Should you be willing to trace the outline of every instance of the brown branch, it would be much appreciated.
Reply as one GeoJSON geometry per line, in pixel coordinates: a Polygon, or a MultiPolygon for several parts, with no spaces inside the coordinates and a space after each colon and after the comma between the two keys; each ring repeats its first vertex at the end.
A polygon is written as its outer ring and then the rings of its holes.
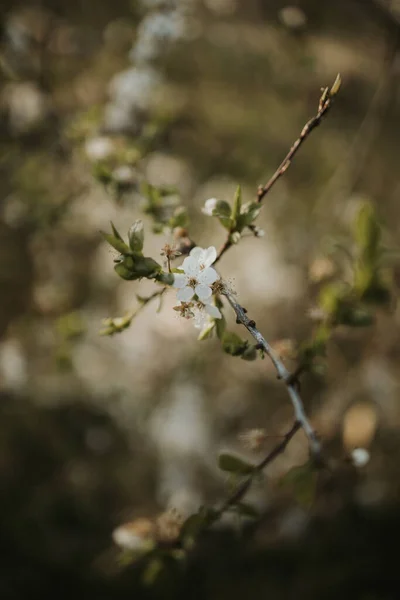
{"type": "Polygon", "coordinates": [[[319,103],[318,112],[304,126],[299,136],[278,168],[269,180],[264,186],[259,186],[257,193],[257,202],[261,203],[266,195],[278,180],[287,170],[291,164],[292,161],[301,146],[311,133],[321,122],[323,118],[329,110],[332,104],[332,100],[334,96],[328,88],[325,88],[321,96],[319,103]]]}
{"type": "MultiPolygon", "coordinates": [[[[320,123],[331,107],[333,100],[339,89],[341,80],[339,74],[332,87],[323,89],[319,102],[317,113],[305,124],[298,138],[292,146],[288,153],[267,183],[258,187],[256,201],[260,204],[278,180],[287,170],[290,166],[293,159],[301,146],[311,133],[320,123]]],[[[215,263],[217,263],[226,252],[233,244],[231,240],[231,235],[234,231],[229,231],[228,235],[226,240],[219,250],[215,263]]]]}
{"type": "Polygon", "coordinates": [[[255,467],[252,473],[236,487],[232,494],[229,496],[218,510],[215,519],[217,519],[231,507],[238,503],[245,495],[250,487],[256,475],[257,475],[265,468],[277,458],[280,454],[284,452],[290,441],[301,427],[301,423],[296,420],[291,428],[283,437],[282,441],[274,447],[272,451],[259,463],[255,467]]]}
{"type": "Polygon", "coordinates": [[[311,453],[316,460],[321,461],[321,446],[317,436],[307,417],[302,400],[300,396],[297,377],[290,373],[278,356],[275,353],[273,349],[257,328],[255,322],[248,317],[242,306],[238,304],[233,296],[226,288],[223,293],[236,314],[237,322],[245,326],[256,341],[259,348],[262,348],[271,360],[277,372],[279,378],[285,383],[293,406],[296,420],[301,426],[308,438],[311,453]]]}

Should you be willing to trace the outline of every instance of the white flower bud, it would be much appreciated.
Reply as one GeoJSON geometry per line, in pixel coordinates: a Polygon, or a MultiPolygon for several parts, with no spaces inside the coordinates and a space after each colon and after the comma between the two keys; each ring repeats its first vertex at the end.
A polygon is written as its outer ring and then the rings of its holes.
{"type": "Polygon", "coordinates": [[[205,215],[209,216],[213,216],[213,211],[216,209],[218,201],[216,198],[209,198],[205,203],[204,208],[203,206],[202,211],[205,215]]]}

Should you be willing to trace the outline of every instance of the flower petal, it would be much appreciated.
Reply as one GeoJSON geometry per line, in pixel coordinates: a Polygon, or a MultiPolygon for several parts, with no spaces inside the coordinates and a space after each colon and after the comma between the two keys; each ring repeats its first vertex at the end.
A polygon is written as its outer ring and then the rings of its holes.
{"type": "Polygon", "coordinates": [[[198,274],[197,279],[198,280],[200,284],[205,284],[209,285],[213,283],[219,279],[220,277],[216,271],[212,267],[208,267],[202,271],[198,274]]]}
{"type": "Polygon", "coordinates": [[[212,294],[212,292],[211,288],[207,285],[202,284],[198,284],[195,288],[195,292],[197,295],[200,301],[204,302],[210,298],[212,294]]]}
{"type": "Polygon", "coordinates": [[[214,305],[210,304],[206,304],[205,307],[205,312],[210,316],[215,319],[219,319],[222,318],[222,315],[219,309],[214,305]]]}
{"type": "Polygon", "coordinates": [[[185,274],[181,273],[176,273],[175,275],[174,273],[174,278],[173,287],[178,288],[182,288],[186,286],[187,281],[187,277],[185,274]]]}
{"type": "Polygon", "coordinates": [[[200,269],[200,265],[198,260],[196,257],[192,256],[187,256],[184,260],[182,264],[182,268],[185,272],[186,275],[190,277],[194,277],[198,274],[200,269]]]}
{"type": "Polygon", "coordinates": [[[194,292],[193,288],[187,286],[183,288],[178,290],[177,295],[177,299],[181,301],[182,302],[188,302],[194,296],[194,292]]]}
{"type": "Polygon", "coordinates": [[[217,252],[215,247],[212,246],[203,251],[203,253],[201,259],[202,264],[206,267],[210,267],[214,262],[215,261],[217,256],[217,252]]]}
{"type": "Polygon", "coordinates": [[[200,247],[196,246],[198,247],[194,247],[190,252],[190,256],[198,260],[204,251],[204,249],[200,247]]]}
{"type": "Polygon", "coordinates": [[[204,310],[196,309],[194,312],[194,314],[195,328],[200,329],[204,327],[207,317],[207,316],[204,310]]]}

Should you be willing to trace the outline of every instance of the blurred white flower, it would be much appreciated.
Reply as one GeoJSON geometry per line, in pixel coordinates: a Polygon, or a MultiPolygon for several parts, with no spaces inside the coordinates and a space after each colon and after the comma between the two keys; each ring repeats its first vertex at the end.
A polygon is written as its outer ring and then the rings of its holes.
{"type": "Polygon", "coordinates": [[[114,530],[112,535],[114,543],[120,547],[127,550],[142,551],[149,547],[155,536],[155,526],[153,522],[146,518],[139,518],[134,521],[121,525],[114,530]]]}
{"type": "Polygon", "coordinates": [[[217,257],[217,253],[215,247],[210,247],[206,249],[195,247],[184,261],[181,268],[185,273],[176,273],[174,277],[174,287],[178,288],[177,299],[182,302],[188,302],[196,295],[202,303],[209,304],[209,300],[212,295],[212,284],[219,279],[219,275],[211,266],[217,257]]]}
{"type": "Polygon", "coordinates": [[[93,161],[104,160],[113,154],[115,150],[114,145],[111,139],[107,137],[103,136],[96,136],[87,140],[85,144],[85,151],[88,158],[93,161]]]}
{"type": "Polygon", "coordinates": [[[208,216],[212,216],[215,209],[217,205],[218,200],[215,198],[211,198],[206,201],[202,210],[203,213],[208,216]]]}
{"type": "Polygon", "coordinates": [[[363,467],[367,465],[370,459],[370,453],[364,448],[355,448],[351,453],[351,458],[352,464],[356,467],[363,467]]]}
{"type": "Polygon", "coordinates": [[[112,177],[117,183],[126,185],[134,183],[135,179],[135,171],[131,166],[127,165],[121,165],[114,169],[112,173],[112,177]]]}

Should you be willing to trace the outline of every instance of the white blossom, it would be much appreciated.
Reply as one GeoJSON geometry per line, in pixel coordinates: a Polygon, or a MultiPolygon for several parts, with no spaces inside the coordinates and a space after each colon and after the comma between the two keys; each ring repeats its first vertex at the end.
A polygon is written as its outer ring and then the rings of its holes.
{"type": "Polygon", "coordinates": [[[88,139],[85,144],[85,151],[89,159],[93,161],[102,160],[109,158],[113,154],[115,150],[114,145],[111,139],[107,137],[103,136],[99,136],[88,139]]]}
{"type": "Polygon", "coordinates": [[[182,302],[188,302],[196,295],[201,302],[208,306],[212,293],[212,284],[219,279],[219,275],[211,266],[216,259],[217,255],[215,247],[209,247],[207,250],[196,246],[185,259],[181,267],[184,273],[176,273],[174,276],[174,287],[178,288],[177,299],[182,302]]]}
{"type": "Polygon", "coordinates": [[[202,210],[203,213],[208,216],[213,216],[213,212],[215,209],[217,205],[218,200],[215,198],[211,198],[206,201],[202,210]]]}

